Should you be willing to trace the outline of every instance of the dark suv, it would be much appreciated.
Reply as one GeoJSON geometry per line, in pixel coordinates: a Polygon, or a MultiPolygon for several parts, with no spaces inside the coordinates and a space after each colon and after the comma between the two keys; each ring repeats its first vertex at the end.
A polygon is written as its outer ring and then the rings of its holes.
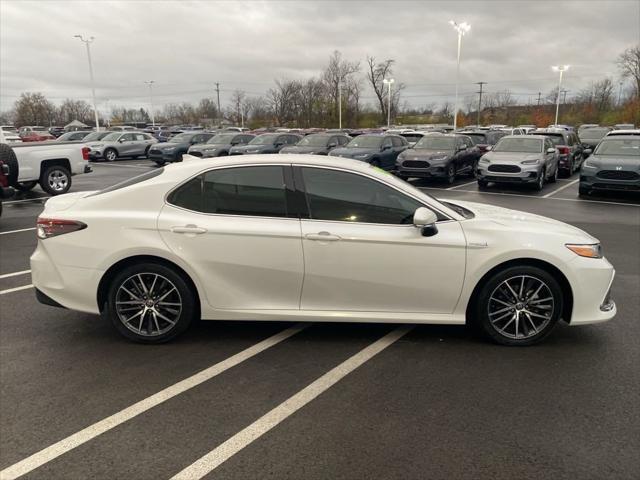
{"type": "Polygon", "coordinates": [[[425,136],[410,149],[403,152],[398,156],[396,164],[396,175],[405,180],[410,177],[415,177],[441,179],[453,184],[457,175],[466,173],[474,174],[478,162],[483,153],[473,142],[469,136],[458,134],[435,134],[425,136]]]}
{"type": "Polygon", "coordinates": [[[364,134],[358,136],[352,140],[344,147],[334,149],[328,155],[353,159],[362,161],[389,171],[394,169],[398,155],[409,147],[408,141],[404,138],[398,135],[364,134]]]}
{"type": "Polygon", "coordinates": [[[539,129],[529,132],[529,135],[541,135],[549,137],[559,152],[559,170],[568,176],[572,175],[575,171],[579,170],[584,160],[583,146],[576,133],[558,128],[547,128],[545,129],[539,129]]]}
{"type": "Polygon", "coordinates": [[[280,133],[265,133],[254,138],[246,145],[240,145],[232,147],[229,151],[229,155],[256,154],[270,154],[279,153],[282,148],[289,145],[294,145],[298,143],[302,137],[296,134],[280,133]]]}
{"type": "Polygon", "coordinates": [[[605,136],[595,149],[593,153],[584,163],[580,173],[579,196],[589,195],[593,191],[619,191],[640,192],[640,135],[633,135],[629,136],[605,136]]]}
{"type": "Polygon", "coordinates": [[[338,147],[348,144],[351,139],[351,137],[341,134],[334,134],[319,133],[306,136],[295,145],[285,147],[279,152],[282,154],[292,154],[296,153],[301,154],[305,154],[328,155],[330,151],[338,147]]]}
{"type": "Polygon", "coordinates": [[[499,139],[509,134],[508,132],[500,130],[471,130],[469,131],[465,131],[464,135],[468,136],[473,142],[476,147],[483,153],[489,152],[489,147],[495,145],[499,139]]]}

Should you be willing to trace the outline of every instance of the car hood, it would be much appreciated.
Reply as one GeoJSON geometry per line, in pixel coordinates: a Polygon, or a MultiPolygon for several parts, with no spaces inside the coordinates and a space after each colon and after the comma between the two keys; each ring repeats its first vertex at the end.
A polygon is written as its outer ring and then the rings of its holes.
{"type": "Polygon", "coordinates": [[[235,152],[257,151],[264,150],[264,149],[273,148],[273,144],[268,144],[264,145],[252,145],[234,146],[231,150],[235,152]]]}
{"type": "Polygon", "coordinates": [[[401,160],[424,160],[439,159],[448,158],[452,156],[454,152],[443,150],[412,149],[410,149],[402,153],[400,157],[401,160]]]}
{"type": "Polygon", "coordinates": [[[167,142],[159,142],[154,144],[154,148],[156,149],[173,148],[187,145],[189,145],[185,143],[167,142]]]}
{"type": "Polygon", "coordinates": [[[598,168],[615,170],[618,166],[625,170],[632,170],[636,171],[640,170],[640,158],[636,157],[617,155],[591,155],[588,159],[589,164],[598,168]]]}
{"type": "Polygon", "coordinates": [[[490,152],[483,155],[483,159],[498,163],[519,163],[523,161],[541,159],[542,155],[541,153],[534,153],[512,152],[490,152]]]}
{"type": "Polygon", "coordinates": [[[231,145],[217,144],[199,144],[197,145],[192,146],[188,149],[191,151],[212,151],[217,150],[228,147],[231,145]]]}
{"type": "Polygon", "coordinates": [[[331,156],[339,156],[347,158],[351,158],[357,155],[372,154],[377,153],[379,149],[369,148],[337,148],[331,151],[331,156]]]}
{"type": "Polygon", "coordinates": [[[597,239],[589,234],[578,228],[563,222],[546,217],[530,213],[480,203],[445,199],[443,199],[444,203],[448,202],[465,208],[471,211],[475,214],[475,220],[491,222],[521,233],[525,231],[538,233],[542,235],[547,234],[553,234],[567,237],[567,241],[578,243],[598,243],[597,239]]]}
{"type": "Polygon", "coordinates": [[[280,153],[301,153],[301,154],[321,151],[325,151],[327,147],[321,146],[290,146],[282,149],[280,153]]]}

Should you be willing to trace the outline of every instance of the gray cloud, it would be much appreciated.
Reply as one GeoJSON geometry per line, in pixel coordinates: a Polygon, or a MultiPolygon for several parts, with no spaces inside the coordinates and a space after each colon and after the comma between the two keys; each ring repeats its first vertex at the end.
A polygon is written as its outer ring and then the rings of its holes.
{"type": "Polygon", "coordinates": [[[408,86],[402,96],[415,106],[450,99],[454,92],[456,35],[447,22],[450,18],[471,23],[473,28],[462,44],[461,93],[475,92],[477,80],[488,81],[487,91],[510,89],[521,100],[554,87],[556,79],[549,65],[568,62],[572,66],[564,84],[572,93],[603,76],[617,77],[615,58],[624,48],[640,42],[640,0],[594,1],[358,1],[199,1],[38,1],[0,0],[0,109],[9,108],[21,91],[41,91],[56,102],[68,97],[90,99],[85,49],[73,34],[97,37],[92,46],[99,109],[105,109],[107,99],[110,105],[143,106],[147,101],[147,90],[143,80],[154,79],[157,104],[193,100],[214,95],[214,83],[220,80],[222,102],[226,102],[234,88],[261,95],[278,77],[303,78],[319,74],[333,50],[340,50],[346,59],[364,62],[366,55],[396,60],[394,77],[408,86]]]}

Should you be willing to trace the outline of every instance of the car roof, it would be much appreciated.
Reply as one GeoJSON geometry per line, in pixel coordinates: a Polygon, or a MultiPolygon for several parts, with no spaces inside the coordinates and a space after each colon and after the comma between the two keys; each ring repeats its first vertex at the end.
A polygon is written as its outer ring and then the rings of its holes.
{"type": "Polygon", "coordinates": [[[614,136],[619,136],[640,135],[640,129],[621,129],[619,130],[612,130],[605,135],[610,137],[614,136]]]}
{"type": "Polygon", "coordinates": [[[573,133],[564,129],[554,128],[539,128],[541,129],[536,129],[528,133],[528,135],[537,134],[556,134],[567,135],[571,133],[573,133]]]}
{"type": "Polygon", "coordinates": [[[499,141],[505,139],[522,139],[533,138],[537,140],[542,141],[543,139],[542,140],[543,135],[539,135],[531,137],[530,137],[526,135],[506,135],[502,137],[501,137],[499,141]]]}

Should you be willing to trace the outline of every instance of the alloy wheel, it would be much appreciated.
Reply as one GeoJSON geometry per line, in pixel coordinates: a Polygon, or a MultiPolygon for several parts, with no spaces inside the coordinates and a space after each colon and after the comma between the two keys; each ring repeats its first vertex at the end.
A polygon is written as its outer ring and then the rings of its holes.
{"type": "Polygon", "coordinates": [[[60,192],[64,191],[67,187],[69,180],[67,174],[59,170],[54,170],[49,173],[47,178],[47,182],[50,188],[56,192],[60,192]]]}
{"type": "Polygon", "coordinates": [[[115,300],[116,313],[120,321],[126,328],[139,335],[146,337],[153,337],[165,334],[173,328],[179,320],[183,306],[181,297],[176,286],[164,276],[154,273],[138,273],[123,281],[116,293],[115,300]]]}
{"type": "Polygon", "coordinates": [[[518,275],[503,281],[493,290],[488,303],[488,314],[491,325],[499,334],[510,339],[523,340],[531,338],[544,330],[553,318],[555,307],[555,300],[552,292],[548,285],[537,277],[526,275],[518,275]]]}

